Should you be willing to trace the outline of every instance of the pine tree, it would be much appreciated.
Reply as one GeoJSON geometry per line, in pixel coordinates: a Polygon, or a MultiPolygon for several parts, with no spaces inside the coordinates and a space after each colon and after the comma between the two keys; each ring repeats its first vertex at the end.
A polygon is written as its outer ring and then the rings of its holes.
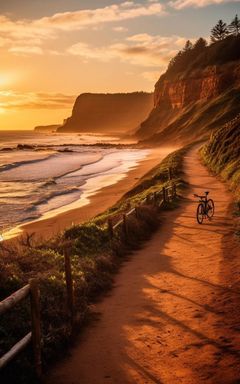
{"type": "Polygon", "coordinates": [[[204,38],[200,37],[196,42],[193,47],[193,48],[195,52],[200,52],[204,50],[207,46],[207,42],[204,38]]]}
{"type": "Polygon", "coordinates": [[[217,41],[222,40],[227,37],[228,33],[229,33],[228,30],[227,24],[225,23],[221,20],[219,20],[217,24],[212,28],[211,33],[211,40],[213,43],[217,41]]]}
{"type": "Polygon", "coordinates": [[[236,16],[235,14],[235,17],[229,25],[228,28],[229,33],[233,35],[238,36],[240,33],[240,21],[237,14],[236,16]]]}
{"type": "Polygon", "coordinates": [[[184,51],[188,51],[192,49],[193,47],[193,45],[191,41],[189,40],[187,40],[185,44],[185,46],[183,50],[184,51]]]}

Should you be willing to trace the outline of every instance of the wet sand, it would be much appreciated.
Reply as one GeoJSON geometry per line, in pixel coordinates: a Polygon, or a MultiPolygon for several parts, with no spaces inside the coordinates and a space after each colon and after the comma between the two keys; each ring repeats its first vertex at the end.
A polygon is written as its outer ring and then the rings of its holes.
{"type": "Polygon", "coordinates": [[[27,233],[30,234],[34,233],[35,239],[46,239],[58,234],[58,233],[74,224],[78,224],[86,221],[103,212],[114,204],[128,191],[137,183],[140,178],[160,162],[169,153],[176,149],[174,148],[155,148],[150,150],[150,154],[143,160],[139,162],[138,166],[127,173],[124,178],[115,184],[102,188],[94,195],[89,198],[86,205],[60,213],[55,216],[44,219],[40,219],[20,226],[11,231],[11,238],[16,237],[27,233]]]}

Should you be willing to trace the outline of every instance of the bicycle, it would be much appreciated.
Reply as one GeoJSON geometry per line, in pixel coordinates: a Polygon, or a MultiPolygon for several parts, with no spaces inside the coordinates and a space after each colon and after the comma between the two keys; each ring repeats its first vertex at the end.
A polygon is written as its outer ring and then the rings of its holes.
{"type": "Polygon", "coordinates": [[[212,199],[208,199],[208,195],[209,193],[210,192],[206,191],[204,196],[194,194],[194,197],[200,198],[196,213],[197,221],[200,224],[202,224],[204,219],[206,218],[210,219],[213,217],[215,208],[214,206],[214,202],[212,199]]]}

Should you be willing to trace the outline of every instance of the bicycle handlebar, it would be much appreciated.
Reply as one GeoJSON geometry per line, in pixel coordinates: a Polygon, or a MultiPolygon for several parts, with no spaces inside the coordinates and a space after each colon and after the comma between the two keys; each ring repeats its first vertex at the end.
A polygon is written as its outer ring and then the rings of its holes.
{"type": "Polygon", "coordinates": [[[206,195],[200,196],[202,195],[193,194],[193,196],[201,199],[205,199],[208,197],[206,195]]]}

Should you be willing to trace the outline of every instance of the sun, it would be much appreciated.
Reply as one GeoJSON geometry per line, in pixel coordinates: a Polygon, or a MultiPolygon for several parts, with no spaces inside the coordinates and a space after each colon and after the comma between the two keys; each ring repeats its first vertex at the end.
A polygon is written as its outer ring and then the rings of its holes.
{"type": "Polygon", "coordinates": [[[0,72],[0,87],[1,87],[5,86],[10,84],[8,83],[11,83],[11,78],[10,80],[9,75],[5,74],[1,74],[0,72]]]}

